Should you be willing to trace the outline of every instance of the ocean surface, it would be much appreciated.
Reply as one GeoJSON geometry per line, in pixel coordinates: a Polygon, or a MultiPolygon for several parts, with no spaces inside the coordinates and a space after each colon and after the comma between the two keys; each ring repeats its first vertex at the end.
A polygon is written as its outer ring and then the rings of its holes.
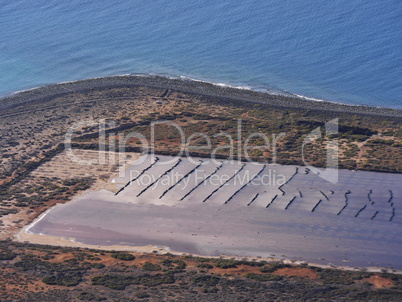
{"type": "Polygon", "coordinates": [[[159,0],[151,1],[107,1],[103,0],[93,1],[72,0],[67,2],[52,0],[20,1],[0,0],[0,96],[46,84],[113,75],[145,73],[187,77],[207,81],[260,90],[271,90],[350,104],[361,104],[402,109],[402,3],[398,0],[376,1],[372,0],[298,1],[259,1],[253,0],[232,2],[228,0],[206,1],[159,0]]]}

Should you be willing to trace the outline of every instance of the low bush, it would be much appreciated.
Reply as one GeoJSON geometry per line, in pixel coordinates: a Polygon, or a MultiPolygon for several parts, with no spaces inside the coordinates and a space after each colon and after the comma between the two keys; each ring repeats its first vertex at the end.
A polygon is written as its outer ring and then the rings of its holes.
{"type": "Polygon", "coordinates": [[[279,281],[283,279],[283,277],[282,276],[270,275],[265,275],[267,274],[262,275],[262,274],[249,273],[244,277],[255,280],[262,282],[269,281],[279,281]]]}
{"type": "Polygon", "coordinates": [[[110,255],[114,258],[125,261],[131,261],[135,259],[135,256],[131,255],[133,254],[125,253],[117,253],[110,255]]]}
{"type": "Polygon", "coordinates": [[[58,285],[65,286],[69,287],[78,285],[82,280],[82,276],[81,273],[77,272],[70,272],[68,273],[58,273],[55,275],[43,278],[42,280],[45,284],[52,285],[58,285]]]}
{"type": "Polygon", "coordinates": [[[158,264],[154,264],[147,262],[143,264],[142,269],[148,271],[158,271],[162,269],[158,264]]]}

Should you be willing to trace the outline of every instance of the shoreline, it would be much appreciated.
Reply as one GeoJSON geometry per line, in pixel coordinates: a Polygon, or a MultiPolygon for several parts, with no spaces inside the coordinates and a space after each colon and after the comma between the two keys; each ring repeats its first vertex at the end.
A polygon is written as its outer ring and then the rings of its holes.
{"type": "Polygon", "coordinates": [[[217,83],[213,83],[182,77],[169,77],[157,75],[117,75],[119,76],[101,77],[75,81],[52,84],[13,93],[7,96],[0,98],[0,110],[8,109],[20,106],[26,103],[36,102],[69,93],[88,91],[95,89],[103,89],[125,87],[138,87],[142,86],[163,89],[169,89],[198,95],[210,98],[216,98],[224,100],[241,101],[245,101],[278,107],[324,111],[329,111],[356,114],[398,117],[402,117],[402,110],[390,108],[374,107],[362,105],[352,105],[339,103],[323,100],[313,100],[307,97],[294,95],[290,96],[284,94],[263,92],[244,88],[234,87],[217,83]]]}

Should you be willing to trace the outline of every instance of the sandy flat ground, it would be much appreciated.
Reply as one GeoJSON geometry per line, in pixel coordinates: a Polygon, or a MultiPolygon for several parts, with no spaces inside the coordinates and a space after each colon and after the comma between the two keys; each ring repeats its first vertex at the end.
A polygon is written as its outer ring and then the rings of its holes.
{"type": "Polygon", "coordinates": [[[398,211],[402,194],[401,175],[364,172],[341,171],[339,182],[335,184],[329,183],[320,177],[306,171],[304,167],[286,166],[266,166],[261,175],[272,175],[274,170],[278,177],[283,174],[285,182],[262,183],[247,182],[246,171],[250,180],[262,170],[265,166],[246,164],[242,170],[243,163],[223,162],[224,167],[215,174],[226,180],[220,183],[207,178],[219,163],[204,163],[196,169],[204,171],[198,179],[193,171],[199,163],[175,159],[168,164],[161,164],[168,157],[160,157],[160,164],[152,165],[156,158],[148,158],[138,165],[130,166],[125,173],[114,179],[117,187],[124,188],[119,194],[104,190],[88,193],[64,205],[56,206],[18,234],[18,240],[50,244],[67,244],[106,249],[147,251],[158,250],[155,246],[164,247],[160,251],[172,250],[178,252],[211,256],[230,255],[240,257],[278,258],[312,262],[317,264],[359,267],[390,267],[402,270],[402,257],[401,218],[398,211]],[[178,172],[182,177],[174,177],[174,171],[178,172]]]}

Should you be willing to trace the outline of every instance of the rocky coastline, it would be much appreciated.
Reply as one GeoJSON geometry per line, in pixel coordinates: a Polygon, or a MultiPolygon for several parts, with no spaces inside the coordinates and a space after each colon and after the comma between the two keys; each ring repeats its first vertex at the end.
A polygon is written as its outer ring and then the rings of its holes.
{"type": "Polygon", "coordinates": [[[326,111],[343,112],[355,114],[388,116],[393,117],[402,117],[402,110],[387,108],[344,104],[326,101],[314,101],[305,99],[301,97],[280,95],[214,84],[212,83],[180,78],[173,78],[156,75],[125,75],[121,76],[116,76],[96,78],[48,85],[11,94],[0,99],[0,110],[20,106],[26,103],[37,102],[72,92],[83,92],[98,89],[102,89],[124,87],[137,87],[142,86],[156,88],[168,89],[226,100],[239,101],[246,101],[280,107],[326,111]]]}

